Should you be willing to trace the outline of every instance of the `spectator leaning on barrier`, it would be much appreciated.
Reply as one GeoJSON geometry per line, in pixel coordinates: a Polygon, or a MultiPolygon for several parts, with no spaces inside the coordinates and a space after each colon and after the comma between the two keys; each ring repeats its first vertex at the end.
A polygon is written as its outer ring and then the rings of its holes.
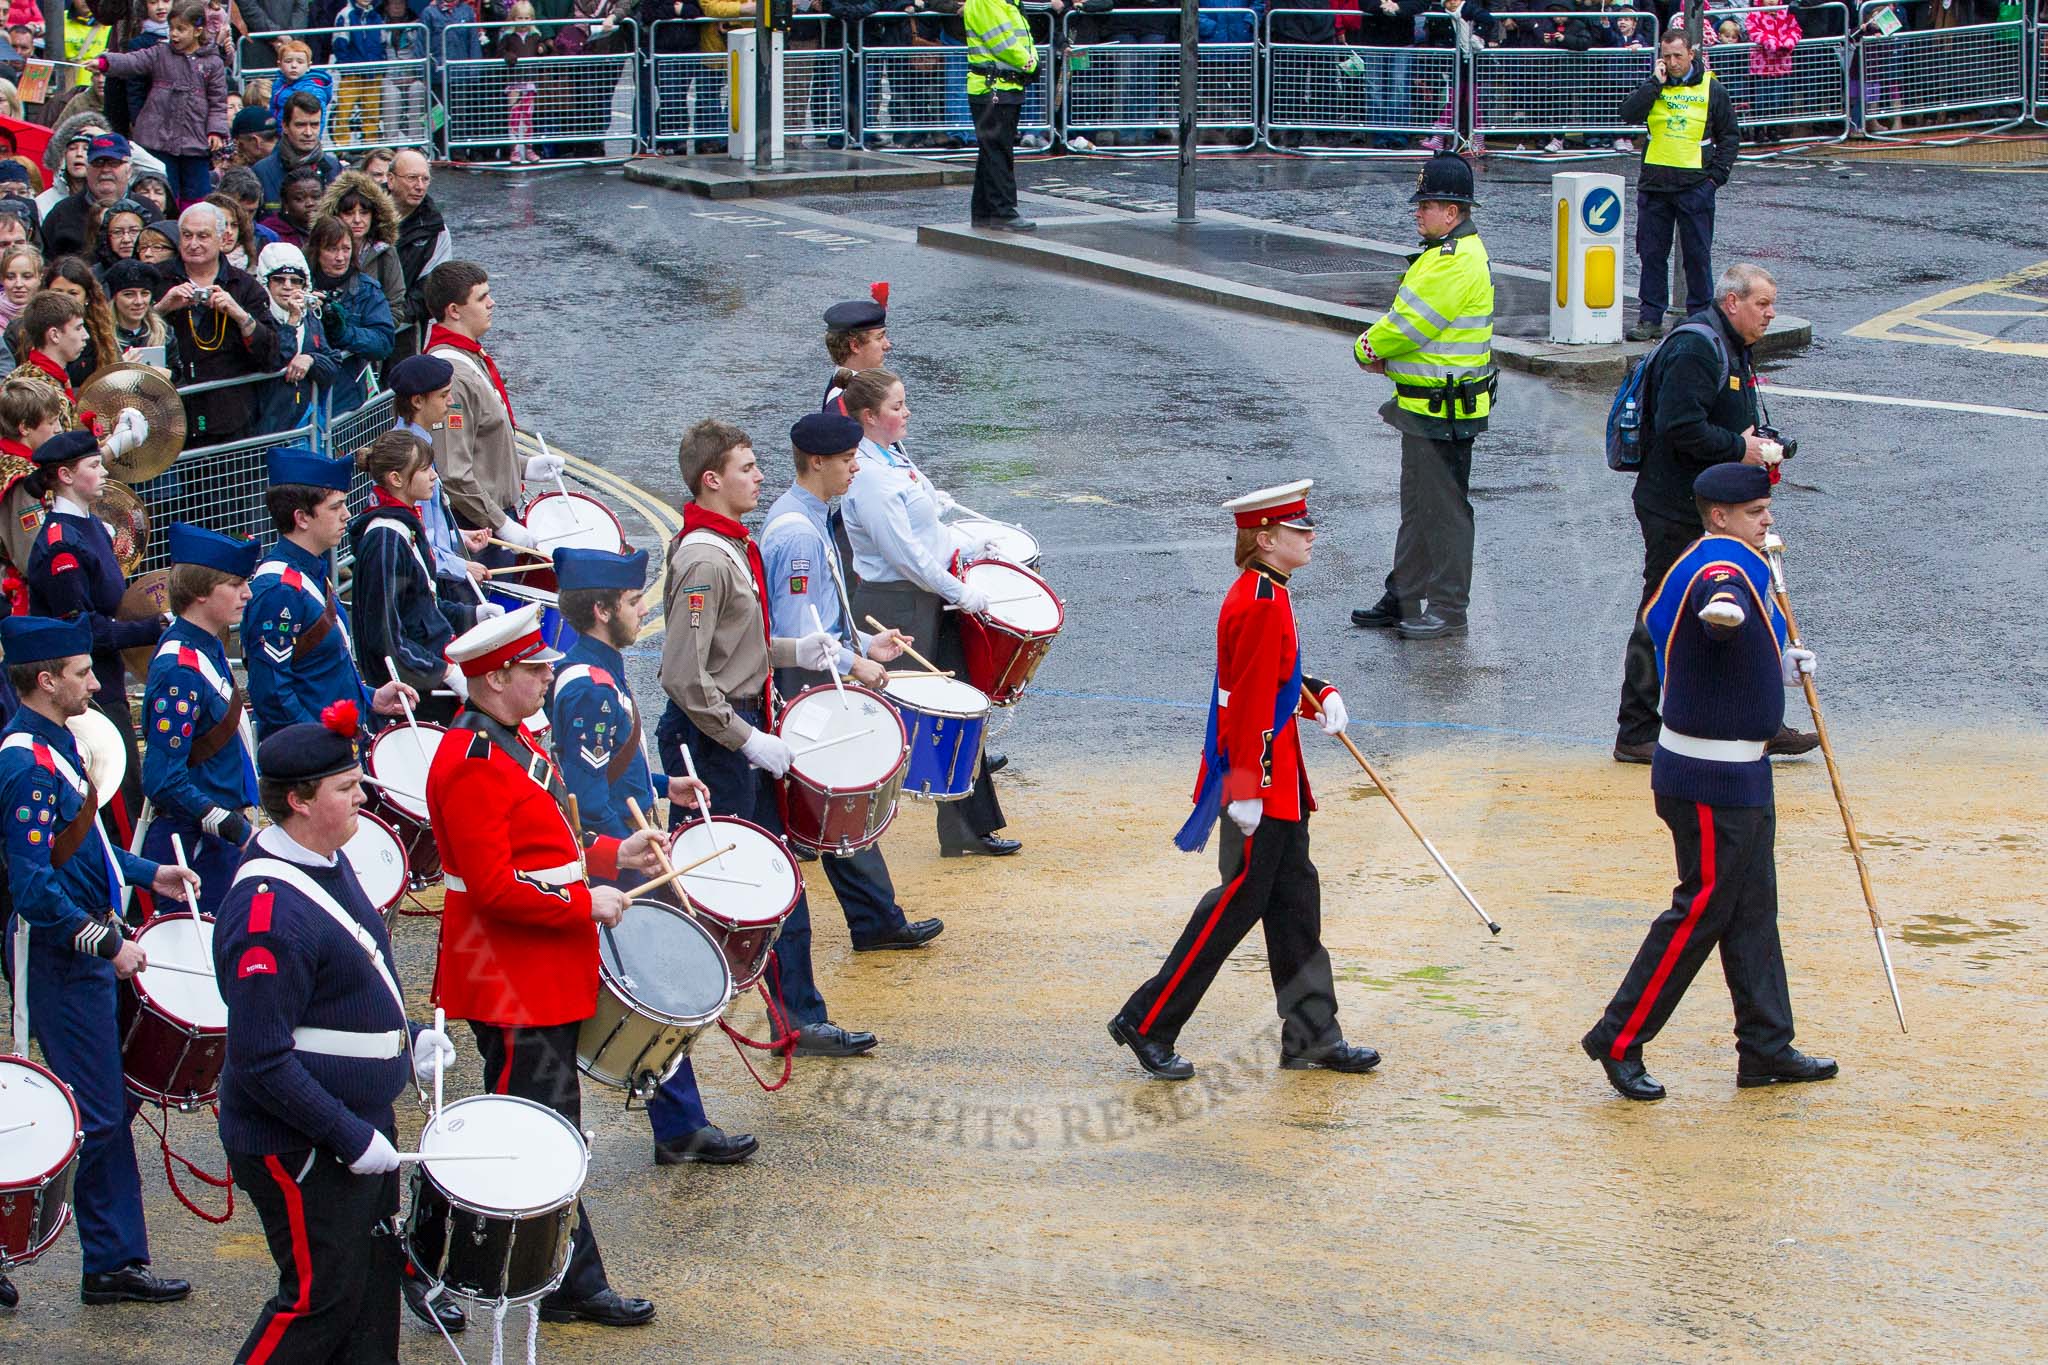
{"type": "Polygon", "coordinates": [[[357,241],[339,218],[327,217],[316,220],[308,243],[307,258],[312,268],[313,306],[317,313],[337,371],[327,413],[335,418],[363,406],[375,371],[392,352],[396,332],[390,309],[380,285],[359,269],[357,241]]]}
{"type": "Polygon", "coordinates": [[[318,101],[309,93],[300,90],[288,98],[281,127],[282,136],[272,153],[252,167],[263,188],[265,209],[274,213],[281,207],[283,187],[289,172],[309,166],[316,172],[322,189],[338,175],[342,168],[338,158],[322,149],[322,115],[318,101]]]}
{"type": "MultiPolygon", "coordinates": [[[[1359,57],[1367,96],[1367,121],[1369,125],[1397,127],[1414,123],[1411,49],[1414,45],[1416,25],[1431,7],[1426,0],[1360,0],[1361,17],[1356,40],[1361,47],[1375,50],[1359,57]]],[[[1392,133],[1380,133],[1373,136],[1370,145],[1383,149],[1404,149],[1408,144],[1408,137],[1392,133]]]]}
{"type": "Polygon", "coordinates": [[[442,215],[429,193],[432,179],[431,165],[424,154],[414,149],[403,149],[392,162],[390,193],[399,216],[395,249],[405,285],[404,323],[392,358],[394,363],[418,351],[418,342],[429,322],[424,301],[424,281],[434,268],[452,257],[452,239],[442,215]]]}
{"type": "Polygon", "coordinates": [[[42,238],[47,255],[82,254],[89,250],[98,218],[106,208],[126,196],[131,174],[129,141],[111,132],[95,136],[88,144],[88,164],[83,188],[50,208],[43,221],[42,238]]]}
{"type": "MultiPolygon", "coordinates": [[[[173,377],[179,385],[260,375],[279,367],[279,340],[266,291],[251,275],[220,259],[222,211],[214,205],[203,203],[187,208],[178,220],[178,256],[161,268],[170,284],[158,306],[177,340],[179,365],[173,377]]],[[[256,408],[250,385],[237,385],[186,398],[189,448],[241,439],[253,433],[256,408]]]]}
{"type": "Polygon", "coordinates": [[[168,42],[139,51],[104,55],[98,59],[99,69],[115,77],[144,76],[149,80],[149,95],[134,122],[135,138],[164,161],[176,201],[186,204],[204,197],[212,188],[212,153],[226,141],[229,127],[226,106],[226,79],[220,49],[202,42],[205,12],[200,0],[180,0],[171,13],[168,42]]]}
{"type": "Polygon", "coordinates": [[[256,271],[268,295],[269,316],[276,326],[283,376],[260,384],[256,430],[265,434],[287,431],[319,421],[318,404],[321,389],[333,385],[338,372],[318,312],[309,299],[307,260],[298,247],[281,241],[264,248],[256,271]]]}
{"type": "Polygon", "coordinates": [[[1648,340],[1660,334],[1669,305],[1668,260],[1675,228],[1683,252],[1687,315],[1710,306],[1711,257],[1716,191],[1729,180],[1739,152],[1740,134],[1728,92],[1696,54],[1681,30],[1664,36],[1656,69],[1623,103],[1618,115],[1625,124],[1647,123],[1649,131],[1638,180],[1636,242],[1640,264],[1638,321],[1626,330],[1629,340],[1648,340]]]}

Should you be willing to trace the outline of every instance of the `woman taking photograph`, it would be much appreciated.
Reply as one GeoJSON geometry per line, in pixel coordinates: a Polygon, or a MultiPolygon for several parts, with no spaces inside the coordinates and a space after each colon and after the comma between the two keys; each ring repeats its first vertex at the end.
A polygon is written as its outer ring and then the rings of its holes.
{"type": "Polygon", "coordinates": [[[135,260],[118,261],[107,271],[104,282],[112,304],[117,338],[124,360],[143,361],[167,369],[173,366],[175,344],[166,322],[152,310],[162,288],[161,279],[153,269],[135,260]],[[163,348],[161,360],[148,352],[154,348],[163,348]]]}
{"type": "Polygon", "coordinates": [[[355,240],[339,218],[321,218],[314,224],[306,250],[312,273],[312,287],[319,302],[323,330],[339,373],[329,404],[329,415],[334,418],[363,406],[375,367],[390,355],[396,338],[390,308],[380,287],[358,269],[355,240]]]}

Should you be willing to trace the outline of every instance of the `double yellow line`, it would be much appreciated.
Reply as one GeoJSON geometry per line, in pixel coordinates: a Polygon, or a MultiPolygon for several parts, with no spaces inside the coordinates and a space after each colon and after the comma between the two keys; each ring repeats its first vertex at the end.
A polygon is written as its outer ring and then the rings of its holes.
{"type": "MultiPolygon", "coordinates": [[[[569,476],[606,496],[606,502],[616,499],[618,505],[633,510],[657,533],[660,541],[649,551],[657,563],[650,590],[659,592],[663,555],[668,540],[683,529],[681,515],[646,490],[580,457],[566,456],[569,476]]],[[[658,636],[665,626],[658,601],[645,619],[640,638],[644,642],[658,636]]],[[[538,439],[525,432],[518,432],[518,443],[528,455],[541,453],[538,439]]]]}

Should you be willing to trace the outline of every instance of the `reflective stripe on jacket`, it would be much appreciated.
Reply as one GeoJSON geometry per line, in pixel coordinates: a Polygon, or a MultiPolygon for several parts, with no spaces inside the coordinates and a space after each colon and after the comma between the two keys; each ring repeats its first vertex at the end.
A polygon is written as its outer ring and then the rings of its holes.
{"type": "Polygon", "coordinates": [[[1037,70],[1038,52],[1024,15],[1011,0],[967,0],[962,14],[966,30],[968,65],[966,92],[971,98],[995,91],[1022,91],[1037,70]]]}
{"type": "Polygon", "coordinates": [[[1359,361],[1381,360],[1396,385],[1396,403],[1404,410],[1427,417],[1449,417],[1443,395],[1462,381],[1477,390],[1456,410],[1458,419],[1483,419],[1490,413],[1494,298],[1487,250],[1468,220],[1440,243],[1433,243],[1410,264],[1389,311],[1359,339],[1359,361]]]}

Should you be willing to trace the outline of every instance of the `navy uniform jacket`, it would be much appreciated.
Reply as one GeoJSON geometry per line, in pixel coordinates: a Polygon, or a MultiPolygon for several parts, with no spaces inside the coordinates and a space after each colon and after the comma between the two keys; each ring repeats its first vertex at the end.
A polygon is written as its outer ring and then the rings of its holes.
{"type": "Polygon", "coordinates": [[[345,859],[320,860],[274,826],[263,829],[249,847],[215,922],[215,970],[228,1010],[227,1053],[221,1078],[219,1123],[223,1148],[245,1154],[273,1154],[315,1146],[347,1162],[366,1151],[373,1128],[394,1137],[393,1102],[411,1081],[410,1036],[386,928],[345,859]],[[388,1036],[389,1055],[378,1058],[333,1055],[332,1045],[305,1031],[388,1036]],[[350,922],[345,926],[293,881],[317,887],[350,922]]]}
{"type": "Polygon", "coordinates": [[[158,619],[128,622],[113,619],[128,585],[105,525],[67,498],[55,501],[37,537],[26,568],[32,613],[67,620],[83,614],[92,631],[94,668],[104,700],[123,700],[126,677],[119,650],[155,643],[163,631],[158,619]]]}
{"type": "Polygon", "coordinates": [[[148,886],[159,866],[109,844],[88,801],[87,775],[71,731],[22,706],[0,737],[0,808],[6,811],[6,875],[15,910],[30,926],[33,939],[41,945],[112,959],[119,947],[121,933],[109,914],[121,901],[115,871],[131,885],[148,886]],[[64,854],[71,841],[59,839],[77,821],[84,834],[58,867],[52,853],[64,854]]]}
{"type": "Polygon", "coordinates": [[[616,648],[582,634],[558,665],[549,704],[550,732],[559,768],[577,804],[583,830],[622,839],[635,830],[626,802],[630,796],[652,818],[654,790],[642,738],[638,709],[626,684],[623,657],[616,648]]]}
{"type": "Polygon", "coordinates": [[[1785,718],[1781,655],[1787,640],[1787,623],[1772,597],[1769,563],[1743,540],[1711,534],[1694,543],[1673,566],[1644,611],[1643,620],[1653,642],[1662,689],[1661,712],[1663,731],[1652,762],[1652,790],[1658,794],[1719,806],[1755,807],[1772,804],[1772,776],[1761,746],[1777,734],[1785,718]],[[1733,741],[1753,747],[1752,757],[1710,757],[1674,751],[1688,739],[1709,742],[1733,741]],[[1733,628],[1701,621],[1699,612],[1715,601],[1733,602],[1745,615],[1733,628]]]}
{"type": "Polygon", "coordinates": [[[231,711],[241,712],[224,646],[217,637],[181,618],[167,630],[149,667],[143,702],[143,790],[159,814],[241,845],[251,830],[242,811],[257,802],[256,775],[243,735],[236,729],[207,757],[195,763],[192,748],[225,723],[231,711]]]}
{"type": "Polygon", "coordinates": [[[292,722],[318,723],[324,707],[341,700],[356,701],[365,722],[371,713],[371,692],[362,682],[352,650],[348,615],[331,584],[325,556],[316,556],[287,539],[279,538],[251,581],[253,595],[245,611],[241,630],[259,739],[292,722]]]}
{"type": "Polygon", "coordinates": [[[349,532],[355,559],[351,610],[356,656],[372,685],[386,681],[384,659],[391,656],[410,682],[439,685],[449,668],[443,651],[456,634],[474,625],[476,597],[457,577],[436,575],[434,552],[425,535],[419,515],[409,505],[379,500],[351,521],[349,532]]]}

